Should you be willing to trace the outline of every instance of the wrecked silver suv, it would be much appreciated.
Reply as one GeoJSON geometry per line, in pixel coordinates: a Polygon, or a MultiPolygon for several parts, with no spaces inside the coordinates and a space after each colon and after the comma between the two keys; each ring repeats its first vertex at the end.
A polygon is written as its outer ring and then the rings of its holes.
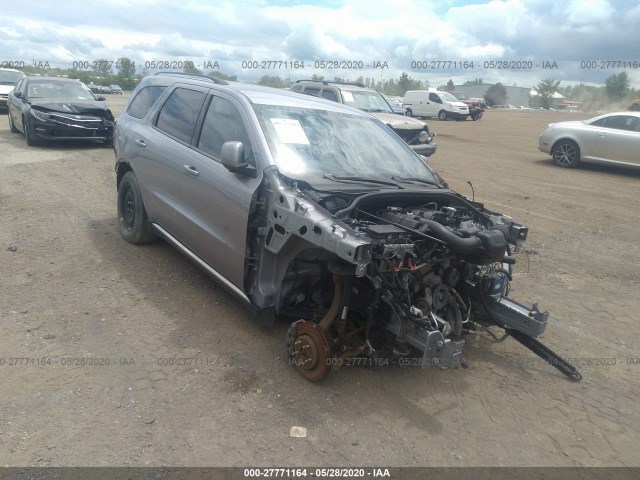
{"type": "Polygon", "coordinates": [[[183,75],[157,75],[141,80],[118,122],[115,137],[118,218],[121,235],[131,243],[144,243],[161,236],[209,273],[250,308],[259,320],[269,324],[277,314],[294,317],[285,340],[290,362],[306,380],[317,381],[349,359],[368,365],[384,365],[411,357],[417,364],[456,367],[462,363],[466,334],[495,325],[577,381],[579,372],[533,338],[545,331],[548,315],[536,306],[526,307],[507,297],[514,252],[527,238],[527,227],[445,187],[424,161],[386,126],[368,114],[351,107],[285,91],[183,75]]]}

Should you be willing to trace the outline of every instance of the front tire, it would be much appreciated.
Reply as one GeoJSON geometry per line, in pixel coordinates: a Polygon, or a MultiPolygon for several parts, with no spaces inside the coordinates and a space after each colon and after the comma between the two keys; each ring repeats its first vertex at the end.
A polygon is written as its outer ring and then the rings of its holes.
{"type": "Polygon", "coordinates": [[[26,119],[26,118],[23,117],[23,126],[25,138],[26,142],[28,146],[36,146],[40,143],[36,140],[35,140],[31,132],[31,129],[26,119]]]}
{"type": "Polygon", "coordinates": [[[407,108],[406,111],[406,116],[413,117],[413,113],[411,109],[409,108],[407,108]]]}
{"type": "Polygon", "coordinates": [[[134,244],[139,244],[148,243],[154,241],[157,236],[152,232],[148,222],[138,183],[134,173],[130,171],[123,176],[118,187],[117,202],[117,208],[119,228],[122,237],[127,241],[134,244]]]}
{"type": "Polygon", "coordinates": [[[442,110],[438,113],[438,118],[440,121],[444,121],[447,120],[447,116],[446,111],[442,110]]]}
{"type": "Polygon", "coordinates": [[[575,168],[580,163],[580,150],[578,145],[573,140],[561,140],[554,145],[552,152],[552,156],[554,163],[558,166],[565,168],[575,168]]]}

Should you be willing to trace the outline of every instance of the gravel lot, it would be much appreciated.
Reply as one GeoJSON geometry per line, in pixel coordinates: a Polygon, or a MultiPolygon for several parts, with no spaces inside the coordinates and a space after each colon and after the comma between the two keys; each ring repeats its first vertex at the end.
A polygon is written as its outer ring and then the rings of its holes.
{"type": "MultiPolygon", "coordinates": [[[[551,121],[586,118],[591,115],[528,111],[510,112],[488,111],[480,122],[429,121],[440,148],[430,161],[454,189],[471,196],[468,180],[472,180],[476,199],[530,227],[527,253],[519,254],[511,297],[525,304],[535,300],[552,313],[542,341],[564,356],[576,359],[584,381],[574,384],[512,339],[495,345],[480,337],[469,337],[466,354],[470,367],[458,370],[406,368],[345,368],[319,385],[305,382],[284,360],[284,338],[290,320],[282,319],[272,330],[255,325],[241,305],[164,241],[141,247],[125,243],[117,232],[114,151],[98,145],[72,144],[27,147],[23,135],[10,133],[4,112],[0,122],[0,310],[3,333],[0,339],[0,466],[176,466],[363,466],[639,466],[640,335],[638,331],[640,272],[640,171],[591,165],[575,170],[558,169],[537,148],[537,137],[551,121]],[[307,438],[291,438],[290,426],[307,427],[307,438]],[[175,363],[178,358],[198,358],[189,362],[175,363]]],[[[127,95],[107,98],[116,115],[122,111],[127,95]]]]}

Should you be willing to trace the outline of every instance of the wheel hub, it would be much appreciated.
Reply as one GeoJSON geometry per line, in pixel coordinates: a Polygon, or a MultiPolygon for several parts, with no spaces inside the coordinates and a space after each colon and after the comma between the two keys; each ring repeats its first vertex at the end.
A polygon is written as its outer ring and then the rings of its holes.
{"type": "Polygon", "coordinates": [[[291,324],[287,336],[287,346],[289,361],[304,378],[312,382],[320,381],[328,372],[330,368],[331,350],[327,339],[323,331],[316,323],[304,320],[300,320],[291,324]]]}

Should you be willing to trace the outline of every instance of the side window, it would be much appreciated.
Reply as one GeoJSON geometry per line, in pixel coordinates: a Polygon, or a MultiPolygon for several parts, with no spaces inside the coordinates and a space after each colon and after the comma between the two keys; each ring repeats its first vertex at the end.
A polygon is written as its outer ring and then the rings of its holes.
{"type": "Polygon", "coordinates": [[[184,142],[190,143],[205,95],[205,93],[193,90],[182,88],[176,88],[171,94],[160,110],[156,124],[157,128],[166,133],[184,142]]]}
{"type": "Polygon", "coordinates": [[[591,123],[590,125],[595,126],[601,127],[605,127],[608,119],[609,118],[605,117],[591,123]]]}
{"type": "Polygon", "coordinates": [[[435,93],[429,93],[429,100],[434,102],[437,103],[442,103],[442,102],[439,96],[435,93]]]}
{"type": "Polygon", "coordinates": [[[244,151],[244,161],[252,165],[256,165],[251,145],[248,134],[241,117],[240,113],[234,105],[229,101],[220,97],[213,97],[209,105],[203,124],[197,148],[219,160],[222,146],[226,141],[239,141],[243,143],[244,151]]]}
{"type": "Polygon", "coordinates": [[[136,118],[143,118],[148,112],[156,101],[160,96],[166,87],[164,86],[149,86],[140,90],[129,106],[127,113],[136,118]]]}
{"type": "Polygon", "coordinates": [[[624,115],[616,115],[608,118],[606,125],[607,128],[611,128],[620,130],[635,131],[635,125],[634,123],[635,117],[624,115]]]}
{"type": "Polygon", "coordinates": [[[338,102],[338,97],[335,91],[328,89],[323,89],[322,93],[322,97],[329,100],[336,102],[338,102]]]}
{"type": "Polygon", "coordinates": [[[297,92],[302,92],[303,88],[301,85],[295,85],[291,87],[291,90],[297,92]]]}
{"type": "Polygon", "coordinates": [[[304,91],[304,93],[312,95],[319,96],[320,94],[320,88],[318,87],[306,87],[304,91]]]}

